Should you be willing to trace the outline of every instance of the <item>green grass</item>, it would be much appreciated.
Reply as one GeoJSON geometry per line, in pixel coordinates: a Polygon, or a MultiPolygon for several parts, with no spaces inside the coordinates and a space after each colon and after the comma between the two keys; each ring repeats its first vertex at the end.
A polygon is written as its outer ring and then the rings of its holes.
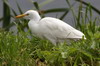
{"type": "MultiPolygon", "coordinates": [[[[99,14],[100,11],[96,8],[90,4],[87,3],[83,1],[77,0],[76,1],[80,2],[79,8],[78,9],[78,13],[74,12],[73,7],[68,0],[66,0],[66,2],[69,6],[69,8],[57,8],[45,10],[41,10],[41,9],[38,3],[37,2],[33,2],[34,5],[36,9],[40,12],[41,16],[45,17],[45,14],[51,13],[64,12],[59,18],[63,20],[69,11],[73,11],[72,12],[74,19],[73,19],[75,23],[75,28],[79,29],[81,31],[85,34],[87,39],[86,40],[82,40],[75,42],[72,41],[70,46],[65,43],[64,44],[60,44],[57,46],[55,46],[48,41],[47,40],[43,40],[37,37],[32,36],[30,32],[29,31],[25,32],[24,30],[27,26],[27,20],[22,19],[18,19],[13,22],[10,21],[11,16],[12,17],[16,16],[17,14],[10,6],[8,2],[4,0],[4,5],[5,5],[4,9],[5,11],[4,16],[8,15],[10,17],[4,17],[0,18],[0,21],[4,21],[3,24],[4,30],[2,29],[0,29],[0,66],[34,66],[41,64],[44,66],[46,65],[47,66],[99,66],[100,64],[100,28],[99,23],[96,22],[99,21],[100,21],[100,18],[98,17],[93,18],[93,10],[99,14]],[[13,26],[14,25],[16,26],[18,31],[16,34],[12,31],[5,31],[5,29],[9,27],[9,28],[13,26]],[[84,9],[83,7],[83,3],[84,4],[86,5],[84,9]],[[12,9],[13,14],[14,15],[10,14],[12,9]],[[5,10],[6,7],[9,10],[5,10]],[[8,23],[5,22],[9,21],[8,23]],[[96,25],[98,24],[98,26],[96,25]],[[41,59],[41,63],[40,61],[41,59]],[[9,12],[9,15],[8,13],[9,12]],[[38,61],[38,64],[37,63],[38,61]]],[[[20,13],[24,13],[23,12],[20,7],[18,3],[17,4],[18,8],[20,13]]],[[[45,2],[44,6],[46,4],[45,2]]],[[[9,30],[8,28],[7,30],[9,30]]]]}
{"type": "Polygon", "coordinates": [[[43,61],[41,64],[43,64],[43,63],[47,65],[48,66],[67,66],[65,65],[72,66],[99,66],[100,64],[100,30],[99,32],[100,28],[100,27],[96,27],[96,31],[94,34],[92,31],[86,32],[89,34],[85,37],[87,37],[87,40],[81,40],[77,42],[71,42],[71,45],[64,44],[60,44],[57,46],[55,46],[48,41],[39,39],[39,38],[33,36],[31,34],[30,32],[26,32],[20,31],[15,35],[14,36],[13,32],[0,31],[0,64],[1,64],[0,66],[5,66],[3,65],[10,66],[36,66],[36,60],[39,59],[43,61]],[[29,38],[29,36],[32,36],[32,37],[29,38]]]}
{"type": "Polygon", "coordinates": [[[3,65],[12,66],[24,66],[28,65],[31,66],[35,66],[36,64],[36,59],[41,59],[46,61],[43,62],[47,62],[47,65],[49,66],[53,66],[51,65],[56,66],[56,65],[59,66],[65,66],[67,65],[72,66],[83,65],[87,66],[85,65],[98,66],[100,63],[100,32],[98,32],[91,36],[94,38],[87,38],[87,40],[83,40],[78,42],[71,42],[73,43],[69,46],[65,44],[60,45],[56,46],[54,46],[49,42],[48,41],[39,39],[40,38],[32,37],[31,39],[27,37],[31,34],[30,33],[20,32],[18,32],[20,33],[16,35],[12,35],[14,34],[10,32],[0,32],[0,62],[1,66],[3,65]]]}

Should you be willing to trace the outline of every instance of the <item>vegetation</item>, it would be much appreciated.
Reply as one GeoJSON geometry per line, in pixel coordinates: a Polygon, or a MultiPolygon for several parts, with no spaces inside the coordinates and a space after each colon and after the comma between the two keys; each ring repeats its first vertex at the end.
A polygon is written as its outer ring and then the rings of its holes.
{"type": "MultiPolygon", "coordinates": [[[[10,18],[16,16],[17,14],[10,6],[7,0],[3,0],[4,4],[4,14],[2,18],[0,18],[0,21],[3,21],[3,29],[0,29],[0,66],[99,66],[100,64],[100,27],[99,25],[100,23],[97,23],[100,19],[99,17],[95,17],[93,20],[93,9],[99,15],[100,15],[100,11],[96,8],[90,4],[85,2],[81,0],[75,0],[79,2],[80,2],[79,7],[77,14],[74,12],[73,7],[68,0],[66,0],[66,2],[69,6],[69,8],[58,8],[45,10],[41,10],[39,5],[37,2],[33,2],[34,6],[38,10],[42,17],[45,17],[45,14],[50,13],[60,12],[64,12],[64,14],[63,14],[58,18],[63,19],[66,17],[69,11],[71,11],[73,15],[74,19],[73,19],[75,23],[75,27],[80,30],[85,34],[87,39],[85,40],[81,40],[77,42],[71,42],[71,45],[67,45],[66,43],[62,44],[60,44],[57,46],[55,46],[48,41],[46,40],[42,40],[32,35],[31,34],[29,30],[26,32],[25,33],[24,29],[29,27],[27,27],[27,20],[23,19],[18,19],[12,22],[11,22],[10,18]],[[9,31],[10,28],[15,25],[16,26],[18,30],[17,33],[13,32],[14,31],[9,31]],[[10,13],[13,12],[13,15],[10,13]],[[86,5],[83,5],[84,4],[86,5]],[[84,7],[86,8],[83,8],[84,7]]],[[[17,2],[16,2],[20,13],[22,14],[23,12],[17,2]]]]}

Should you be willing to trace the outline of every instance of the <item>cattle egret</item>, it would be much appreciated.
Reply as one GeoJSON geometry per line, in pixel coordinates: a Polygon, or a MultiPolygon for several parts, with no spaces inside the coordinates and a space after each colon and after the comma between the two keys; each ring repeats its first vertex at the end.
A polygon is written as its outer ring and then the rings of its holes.
{"type": "Polygon", "coordinates": [[[51,17],[49,17],[41,18],[38,12],[34,10],[28,10],[28,11],[21,15],[16,16],[16,18],[25,17],[25,18],[30,20],[28,24],[30,31],[31,29],[32,34],[40,38],[44,38],[48,40],[53,44],[56,45],[57,43],[61,43],[68,40],[69,39],[76,39],[74,40],[78,39],[82,39],[83,35],[85,39],[85,35],[80,31],[74,28],[63,21],[59,19],[51,17]]]}

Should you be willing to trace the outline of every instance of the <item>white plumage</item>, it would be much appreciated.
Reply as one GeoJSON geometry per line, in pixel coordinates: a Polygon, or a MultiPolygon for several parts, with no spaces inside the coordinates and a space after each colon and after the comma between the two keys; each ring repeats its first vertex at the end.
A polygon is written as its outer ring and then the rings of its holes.
{"type": "Polygon", "coordinates": [[[83,36],[85,36],[82,32],[72,27],[66,23],[56,18],[49,17],[41,18],[37,11],[33,10],[30,10],[26,12],[22,15],[16,16],[17,18],[25,16],[26,20],[27,18],[30,19],[29,23],[28,24],[29,28],[33,34],[34,35],[35,35],[41,38],[45,38],[49,40],[49,41],[55,45],[57,44],[55,43],[61,43],[68,40],[69,39],[76,39],[74,40],[78,39],[82,39],[83,36]]]}

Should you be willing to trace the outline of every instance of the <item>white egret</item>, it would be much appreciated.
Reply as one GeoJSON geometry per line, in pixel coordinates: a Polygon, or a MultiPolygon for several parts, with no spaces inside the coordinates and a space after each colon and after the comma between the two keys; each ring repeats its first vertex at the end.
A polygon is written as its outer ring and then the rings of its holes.
{"type": "Polygon", "coordinates": [[[56,45],[57,43],[61,43],[68,40],[69,39],[74,39],[72,40],[76,39],[74,40],[78,39],[82,39],[83,35],[85,39],[85,35],[80,31],[74,28],[63,21],[60,20],[56,18],[50,17],[41,18],[38,12],[34,10],[30,10],[21,15],[16,16],[16,18],[25,17],[25,18],[30,20],[28,24],[30,31],[31,29],[32,34],[37,36],[38,37],[48,39],[52,44],[56,45]]]}

